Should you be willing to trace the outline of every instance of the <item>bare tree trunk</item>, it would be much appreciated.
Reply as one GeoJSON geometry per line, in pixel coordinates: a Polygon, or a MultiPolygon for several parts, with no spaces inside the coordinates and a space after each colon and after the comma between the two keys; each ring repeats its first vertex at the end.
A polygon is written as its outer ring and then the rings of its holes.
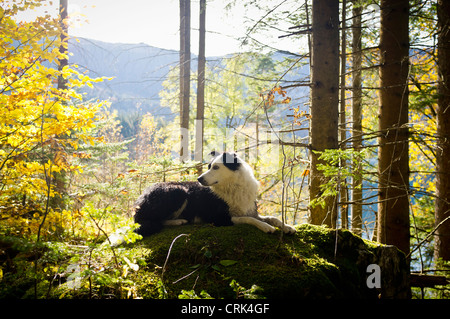
{"type": "MultiPolygon", "coordinates": [[[[68,0],[60,0],[59,7],[60,24],[62,31],[60,37],[61,44],[59,50],[61,54],[64,54],[64,57],[58,59],[58,70],[62,71],[64,67],[68,66],[68,19],[68,0]]],[[[55,172],[53,175],[53,181],[55,189],[58,195],[51,198],[49,202],[50,207],[55,210],[62,209],[64,208],[64,204],[63,195],[67,192],[66,181],[66,174],[64,170],[59,171],[61,172],[55,172]]],[[[63,90],[67,89],[67,80],[60,74],[58,77],[58,81],[57,86],[58,90],[63,90]]],[[[51,150],[56,154],[61,151],[61,147],[51,150]]],[[[58,136],[61,140],[65,136],[58,136]]],[[[51,179],[51,176],[48,177],[51,179]]]]}
{"type": "Polygon", "coordinates": [[[408,80],[409,58],[409,4],[408,0],[381,0],[381,23],[380,46],[381,61],[380,72],[380,98],[379,121],[380,134],[379,143],[379,189],[378,222],[378,239],[381,243],[394,245],[407,254],[410,246],[409,200],[408,196],[409,186],[408,122],[408,80]]]}
{"type": "MultiPolygon", "coordinates": [[[[437,195],[435,203],[435,224],[438,225],[443,221],[450,216],[450,2],[447,0],[438,0],[438,75],[439,79],[438,86],[437,128],[438,143],[436,154],[436,187],[437,195]]],[[[435,260],[442,259],[448,261],[450,260],[450,220],[447,220],[437,229],[435,239],[435,260]]]]}
{"type": "MultiPolygon", "coordinates": [[[[318,158],[321,152],[327,149],[337,149],[338,145],[339,92],[339,2],[332,0],[313,0],[312,7],[312,27],[311,78],[312,82],[311,95],[311,123],[310,127],[311,149],[310,202],[321,195],[320,186],[327,181],[322,172],[318,170],[317,166],[320,162],[318,158]]],[[[325,206],[317,205],[310,208],[310,223],[318,225],[324,224],[335,228],[337,212],[335,196],[330,196],[325,199],[325,206]]]]}
{"type": "Polygon", "coordinates": [[[189,116],[190,82],[190,0],[180,0],[180,131],[181,135],[180,140],[181,144],[180,153],[180,159],[184,161],[189,159],[189,116]]]}
{"type": "MultiPolygon", "coordinates": [[[[346,50],[347,45],[346,40],[346,12],[347,0],[342,0],[342,10],[341,21],[342,25],[341,32],[341,60],[340,83],[340,101],[339,122],[339,126],[340,148],[345,150],[346,131],[346,102],[345,98],[346,94],[346,57],[347,59],[346,50]]],[[[340,201],[345,203],[348,202],[348,193],[347,182],[346,178],[343,178],[342,182],[340,181],[340,201]]],[[[340,206],[341,220],[342,228],[347,229],[348,227],[348,206],[349,205],[345,204],[340,206]]],[[[343,170],[347,164],[343,159],[340,164],[343,170]]]]}
{"type": "MultiPolygon", "coordinates": [[[[203,151],[204,129],[204,115],[205,75],[205,63],[206,65],[205,53],[206,13],[206,0],[200,0],[200,11],[199,34],[199,45],[198,68],[197,95],[197,105],[196,128],[196,139],[195,160],[201,162],[203,161],[203,151]]],[[[200,172],[202,167],[200,164],[199,168],[200,172]]]]}
{"type": "MultiPolygon", "coordinates": [[[[353,0],[353,6],[352,53],[352,90],[353,94],[352,101],[352,131],[353,147],[355,151],[360,151],[362,146],[362,112],[361,108],[362,102],[362,74],[361,70],[362,60],[362,40],[361,23],[362,7],[359,0],[353,0]]],[[[351,226],[353,232],[361,237],[362,233],[362,166],[359,161],[353,170],[352,189],[352,199],[353,203],[352,208],[351,226]]]]}
{"type": "MultiPolygon", "coordinates": [[[[60,0],[59,11],[60,19],[60,23],[62,30],[60,37],[61,43],[59,50],[61,54],[62,53],[68,56],[68,26],[67,22],[68,12],[68,0],[60,0]]],[[[60,75],[58,78],[58,89],[67,89],[67,80],[60,75]]],[[[68,65],[68,58],[62,58],[64,59],[59,59],[58,64],[58,70],[61,71],[64,67],[68,65]]]]}

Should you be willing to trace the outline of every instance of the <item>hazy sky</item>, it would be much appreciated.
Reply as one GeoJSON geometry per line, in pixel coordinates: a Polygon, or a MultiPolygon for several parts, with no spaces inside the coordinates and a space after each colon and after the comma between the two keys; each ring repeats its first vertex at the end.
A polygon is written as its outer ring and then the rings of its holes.
{"type": "MultiPolygon", "coordinates": [[[[123,43],[144,43],[161,48],[179,50],[179,0],[68,0],[69,6],[69,13],[74,17],[68,33],[74,36],[84,37],[108,42],[123,43]]],[[[224,8],[231,0],[207,0],[206,25],[206,56],[217,56],[241,51],[239,38],[245,38],[247,28],[243,25],[250,26],[266,14],[250,7],[245,11],[241,1],[235,1],[235,5],[229,12],[224,8]]],[[[273,32],[259,35],[259,40],[266,44],[273,45],[280,49],[284,49],[298,52],[302,51],[301,44],[289,38],[279,39],[277,38],[284,33],[278,29],[273,32]]],[[[198,54],[199,0],[191,0],[191,52],[198,54]]],[[[44,1],[45,5],[34,12],[27,12],[20,15],[20,19],[30,20],[38,14],[42,15],[46,11],[56,16],[58,12],[59,0],[44,1]]],[[[292,9],[291,5],[296,1],[287,4],[287,9],[292,9]]]]}
{"type": "MultiPolygon", "coordinates": [[[[111,0],[97,0],[93,1],[81,0],[69,0],[73,12],[78,11],[88,19],[89,24],[85,23],[73,28],[73,35],[87,37],[110,42],[138,43],[143,42],[158,47],[179,50],[179,0],[129,0],[125,1],[111,0]]],[[[224,13],[224,3],[220,1],[210,2],[207,12],[207,27],[209,31],[214,31],[218,33],[207,33],[207,55],[221,55],[221,50],[234,51],[238,50],[239,42],[226,35],[239,35],[239,28],[242,33],[243,16],[236,13],[227,17],[224,13]]],[[[199,1],[191,1],[191,29],[198,29],[199,23],[199,1]]],[[[191,30],[191,52],[198,53],[198,31],[191,30]]]]}
{"type": "MultiPolygon", "coordinates": [[[[162,48],[179,50],[179,0],[128,0],[124,1],[118,0],[69,0],[69,14],[73,17],[69,32],[73,36],[85,37],[108,42],[131,43],[143,43],[162,48]]],[[[228,1],[216,0],[208,2],[206,17],[207,30],[206,47],[206,56],[221,55],[239,51],[240,42],[236,39],[245,35],[244,22],[244,10],[239,5],[231,12],[225,11],[225,6],[228,1]]],[[[198,54],[199,1],[192,0],[191,5],[191,52],[198,54]]],[[[21,15],[21,19],[30,19],[34,16],[47,11],[52,14],[57,14],[59,0],[45,1],[46,5],[33,12],[27,12],[21,15]]]]}

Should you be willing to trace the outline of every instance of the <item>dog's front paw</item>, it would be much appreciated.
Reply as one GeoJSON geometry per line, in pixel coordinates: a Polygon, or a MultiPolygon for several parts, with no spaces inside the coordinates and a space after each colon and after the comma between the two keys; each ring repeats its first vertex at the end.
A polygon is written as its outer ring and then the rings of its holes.
{"type": "Polygon", "coordinates": [[[188,223],[188,220],[184,219],[176,219],[172,220],[168,220],[164,222],[164,225],[167,226],[178,226],[183,225],[188,223]]]}
{"type": "Polygon", "coordinates": [[[177,219],[176,221],[176,225],[183,225],[188,223],[188,220],[184,219],[177,219]]]}
{"type": "Polygon", "coordinates": [[[274,233],[276,230],[276,228],[268,224],[263,224],[263,227],[262,225],[261,230],[265,232],[266,233],[274,233]]]}
{"type": "Polygon", "coordinates": [[[285,224],[286,225],[283,225],[282,229],[284,233],[289,234],[294,234],[296,231],[297,230],[293,227],[289,225],[285,224]]]}

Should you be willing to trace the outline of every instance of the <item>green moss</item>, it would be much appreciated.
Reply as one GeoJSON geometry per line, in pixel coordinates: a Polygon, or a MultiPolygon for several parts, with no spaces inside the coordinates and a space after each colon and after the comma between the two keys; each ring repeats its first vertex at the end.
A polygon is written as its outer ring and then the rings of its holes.
{"type": "Polygon", "coordinates": [[[208,225],[194,226],[168,227],[161,232],[146,238],[138,244],[141,249],[147,250],[146,267],[141,268],[136,278],[142,278],[142,282],[137,282],[141,296],[151,298],[162,297],[177,298],[183,290],[188,291],[194,290],[198,296],[203,290],[215,298],[235,298],[243,295],[243,290],[258,287],[258,297],[277,298],[320,298],[365,297],[372,295],[362,287],[365,279],[362,275],[363,267],[357,263],[361,249],[370,254],[372,248],[360,238],[347,231],[337,231],[326,228],[306,224],[297,227],[298,231],[293,235],[285,235],[280,232],[273,234],[266,234],[249,225],[238,225],[231,227],[215,227],[208,225]],[[237,289],[231,282],[237,283],[241,288],[237,289]],[[180,237],[174,242],[175,238],[181,234],[187,234],[180,237]],[[168,258],[169,248],[173,245],[168,258]],[[157,291],[164,291],[163,295],[157,291]]]}
{"type": "MultiPolygon", "coordinates": [[[[394,249],[366,241],[345,230],[338,231],[322,227],[305,224],[297,226],[297,232],[291,236],[281,233],[267,234],[250,225],[238,225],[231,227],[216,227],[209,225],[189,225],[165,228],[160,232],[135,243],[116,247],[117,263],[110,250],[98,249],[88,256],[81,255],[76,261],[82,264],[82,257],[88,257],[92,267],[84,270],[77,289],[70,288],[68,277],[62,277],[61,283],[53,282],[50,290],[50,282],[43,277],[41,293],[53,298],[123,298],[136,297],[153,299],[164,298],[291,298],[377,298],[381,291],[367,288],[367,265],[376,263],[383,267],[383,287],[393,287],[394,291],[388,291],[387,295],[395,296],[397,287],[402,286],[408,271],[406,261],[394,249]],[[130,263],[136,264],[140,267],[126,267],[130,263]],[[103,268],[96,267],[96,261],[103,268]]],[[[35,286],[29,284],[20,286],[20,296],[24,295],[23,291],[35,286]]],[[[65,257],[66,264],[76,262],[65,257]]],[[[9,278],[5,275],[2,282],[9,278]]]]}

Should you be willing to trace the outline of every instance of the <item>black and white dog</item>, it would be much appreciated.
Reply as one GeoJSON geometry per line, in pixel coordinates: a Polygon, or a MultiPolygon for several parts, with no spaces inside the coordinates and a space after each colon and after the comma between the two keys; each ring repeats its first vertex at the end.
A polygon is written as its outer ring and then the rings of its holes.
{"type": "Polygon", "coordinates": [[[295,233],[295,228],[284,223],[277,218],[258,215],[256,202],[259,184],[255,178],[251,167],[234,153],[222,153],[212,152],[214,157],[208,166],[208,170],[198,178],[198,182],[176,182],[158,183],[146,189],[136,202],[136,212],[133,220],[141,226],[136,231],[143,236],[148,236],[161,230],[164,225],[180,225],[188,223],[210,223],[216,226],[230,226],[234,224],[250,224],[267,233],[273,233],[276,227],[280,228],[286,233],[295,233]]]}

